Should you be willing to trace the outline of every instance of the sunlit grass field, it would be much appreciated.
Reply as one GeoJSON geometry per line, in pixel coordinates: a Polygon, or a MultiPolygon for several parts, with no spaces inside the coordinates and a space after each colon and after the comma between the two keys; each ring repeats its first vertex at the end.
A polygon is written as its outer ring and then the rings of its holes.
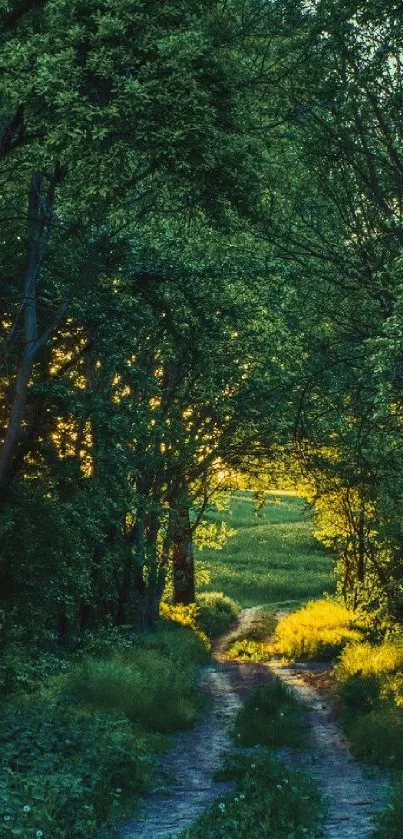
{"type": "Polygon", "coordinates": [[[230,538],[221,550],[204,549],[197,554],[199,567],[207,568],[211,576],[209,585],[200,585],[201,590],[221,590],[244,606],[263,605],[269,608],[287,606],[296,607],[308,599],[322,596],[324,592],[333,593],[334,587],[332,570],[334,558],[323,550],[313,537],[312,521],[305,502],[300,498],[287,494],[268,494],[263,509],[257,510],[253,493],[239,492],[232,499],[230,510],[226,513],[211,513],[211,519],[219,520],[223,517],[230,527],[236,529],[236,535],[230,538]]]}

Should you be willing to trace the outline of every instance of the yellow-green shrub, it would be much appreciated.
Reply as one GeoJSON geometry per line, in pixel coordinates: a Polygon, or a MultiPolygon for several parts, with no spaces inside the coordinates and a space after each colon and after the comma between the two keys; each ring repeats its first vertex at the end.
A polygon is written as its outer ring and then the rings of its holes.
{"type": "Polygon", "coordinates": [[[186,606],[182,604],[170,604],[163,601],[160,605],[160,617],[167,621],[171,621],[193,630],[202,641],[207,650],[210,650],[210,642],[206,634],[200,628],[197,623],[198,612],[199,610],[198,605],[194,603],[186,606]]]}
{"type": "Polygon", "coordinates": [[[403,708],[403,672],[399,672],[388,677],[382,684],[380,694],[382,699],[387,702],[391,702],[399,708],[403,708]]]}
{"type": "Polygon", "coordinates": [[[302,608],[279,621],[276,631],[276,645],[278,651],[289,658],[316,659],[329,659],[338,654],[347,644],[361,639],[363,627],[355,613],[336,601],[322,599],[309,602],[302,608]]]}
{"type": "Polygon", "coordinates": [[[364,676],[379,676],[393,673],[400,669],[403,669],[403,643],[398,644],[387,641],[379,645],[374,645],[368,642],[355,643],[348,646],[344,649],[337,667],[337,674],[338,680],[343,681],[352,676],[358,674],[364,676]]]}

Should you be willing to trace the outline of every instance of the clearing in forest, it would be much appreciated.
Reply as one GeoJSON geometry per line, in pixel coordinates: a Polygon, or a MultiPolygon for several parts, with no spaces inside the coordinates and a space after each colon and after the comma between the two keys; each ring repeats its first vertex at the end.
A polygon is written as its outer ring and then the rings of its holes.
{"type": "MultiPolygon", "coordinates": [[[[224,515],[225,523],[236,531],[236,535],[229,538],[221,550],[205,549],[199,553],[198,564],[206,568],[211,576],[211,582],[202,590],[221,590],[245,607],[260,605],[268,609],[275,610],[283,607],[296,608],[304,601],[322,596],[324,592],[333,593],[334,587],[333,572],[334,557],[325,551],[314,538],[310,511],[303,499],[289,493],[267,493],[263,507],[256,509],[256,499],[252,492],[240,492],[233,496],[229,509],[224,515]]],[[[221,520],[223,513],[210,513],[211,520],[221,520]]]]}

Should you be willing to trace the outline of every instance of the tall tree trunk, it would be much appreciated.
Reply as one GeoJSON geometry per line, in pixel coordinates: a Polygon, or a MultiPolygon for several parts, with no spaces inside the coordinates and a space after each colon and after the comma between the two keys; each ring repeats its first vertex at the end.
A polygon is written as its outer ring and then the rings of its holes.
{"type": "Polygon", "coordinates": [[[15,389],[10,409],[9,419],[0,451],[0,503],[6,501],[14,472],[14,461],[23,433],[23,426],[29,386],[34,365],[54,328],[64,318],[67,308],[67,302],[62,305],[56,315],[54,322],[38,338],[37,317],[37,285],[45,256],[50,228],[51,212],[55,195],[55,187],[61,176],[61,170],[58,166],[46,194],[42,191],[42,176],[38,173],[34,173],[31,178],[28,195],[27,230],[27,263],[23,286],[23,300],[5,344],[6,352],[19,333],[20,322],[23,318],[24,345],[16,373],[15,389]]]}
{"type": "Polygon", "coordinates": [[[174,603],[188,605],[195,601],[195,577],[194,554],[193,537],[190,519],[190,503],[186,493],[178,497],[175,508],[171,509],[171,526],[172,544],[174,603]]]}
{"type": "Polygon", "coordinates": [[[15,390],[10,412],[10,416],[0,454],[0,497],[5,497],[10,481],[14,456],[21,436],[22,426],[27,398],[28,387],[33,367],[35,343],[37,339],[36,291],[40,267],[40,247],[42,223],[41,196],[41,176],[35,172],[31,179],[28,197],[28,242],[27,265],[24,280],[22,309],[24,318],[24,346],[17,373],[15,390]]]}
{"type": "Polygon", "coordinates": [[[160,524],[159,517],[153,510],[147,515],[146,538],[146,555],[147,577],[146,622],[147,627],[152,627],[158,618],[160,597],[159,596],[159,570],[157,540],[160,524]]]}

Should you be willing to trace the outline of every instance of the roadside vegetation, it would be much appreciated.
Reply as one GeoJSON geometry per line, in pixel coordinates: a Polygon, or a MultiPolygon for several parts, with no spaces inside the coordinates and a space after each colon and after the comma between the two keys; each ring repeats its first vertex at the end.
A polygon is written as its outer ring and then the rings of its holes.
{"type": "Polygon", "coordinates": [[[322,804],[315,785],[310,779],[301,772],[290,769],[277,759],[269,749],[259,747],[244,754],[229,758],[227,764],[216,779],[226,781],[233,781],[236,787],[234,791],[217,799],[208,811],[199,818],[192,827],[181,834],[181,839],[216,839],[220,837],[232,839],[287,839],[291,836],[295,839],[301,839],[321,837],[322,804]]]}
{"type": "Polygon", "coordinates": [[[326,661],[334,659],[348,643],[361,641],[363,637],[363,626],[361,617],[336,600],[326,599],[321,599],[316,601],[311,601],[297,611],[285,616],[277,625],[273,646],[273,650],[279,654],[291,660],[307,660],[326,661]]]}
{"type": "Polygon", "coordinates": [[[205,709],[198,687],[198,667],[209,659],[210,640],[228,628],[240,612],[237,604],[218,592],[200,595],[200,606],[162,605],[160,622],[151,631],[136,633],[131,627],[115,628],[87,634],[74,648],[63,652],[55,646],[46,650],[42,646],[27,648],[20,640],[9,646],[0,663],[0,691],[2,702],[0,713],[0,835],[4,838],[18,836],[27,839],[45,837],[87,839],[132,814],[142,796],[158,778],[158,756],[170,746],[169,735],[192,726],[205,709]]]}
{"type": "Polygon", "coordinates": [[[1,670],[3,703],[0,713],[0,781],[1,837],[21,836],[25,839],[48,837],[86,839],[134,810],[141,796],[155,780],[158,755],[170,745],[167,735],[192,725],[202,710],[201,698],[197,691],[197,667],[209,657],[205,642],[196,629],[163,619],[154,632],[135,636],[131,632],[112,630],[88,637],[81,647],[64,657],[42,652],[28,666],[15,647],[13,660],[10,653],[1,670]]]}
{"type": "Polygon", "coordinates": [[[241,610],[240,606],[236,601],[220,592],[201,592],[196,596],[197,614],[197,626],[211,639],[216,638],[227,631],[235,621],[241,610]]]}
{"type": "Polygon", "coordinates": [[[337,601],[320,600],[310,603],[280,620],[272,639],[261,652],[261,661],[280,654],[292,660],[311,660],[328,661],[334,665],[326,686],[331,692],[343,728],[355,757],[360,761],[390,771],[392,778],[389,806],[379,815],[374,835],[380,839],[398,839],[401,834],[401,804],[403,788],[403,635],[399,627],[391,622],[370,619],[368,613],[351,611],[337,601]]]}

